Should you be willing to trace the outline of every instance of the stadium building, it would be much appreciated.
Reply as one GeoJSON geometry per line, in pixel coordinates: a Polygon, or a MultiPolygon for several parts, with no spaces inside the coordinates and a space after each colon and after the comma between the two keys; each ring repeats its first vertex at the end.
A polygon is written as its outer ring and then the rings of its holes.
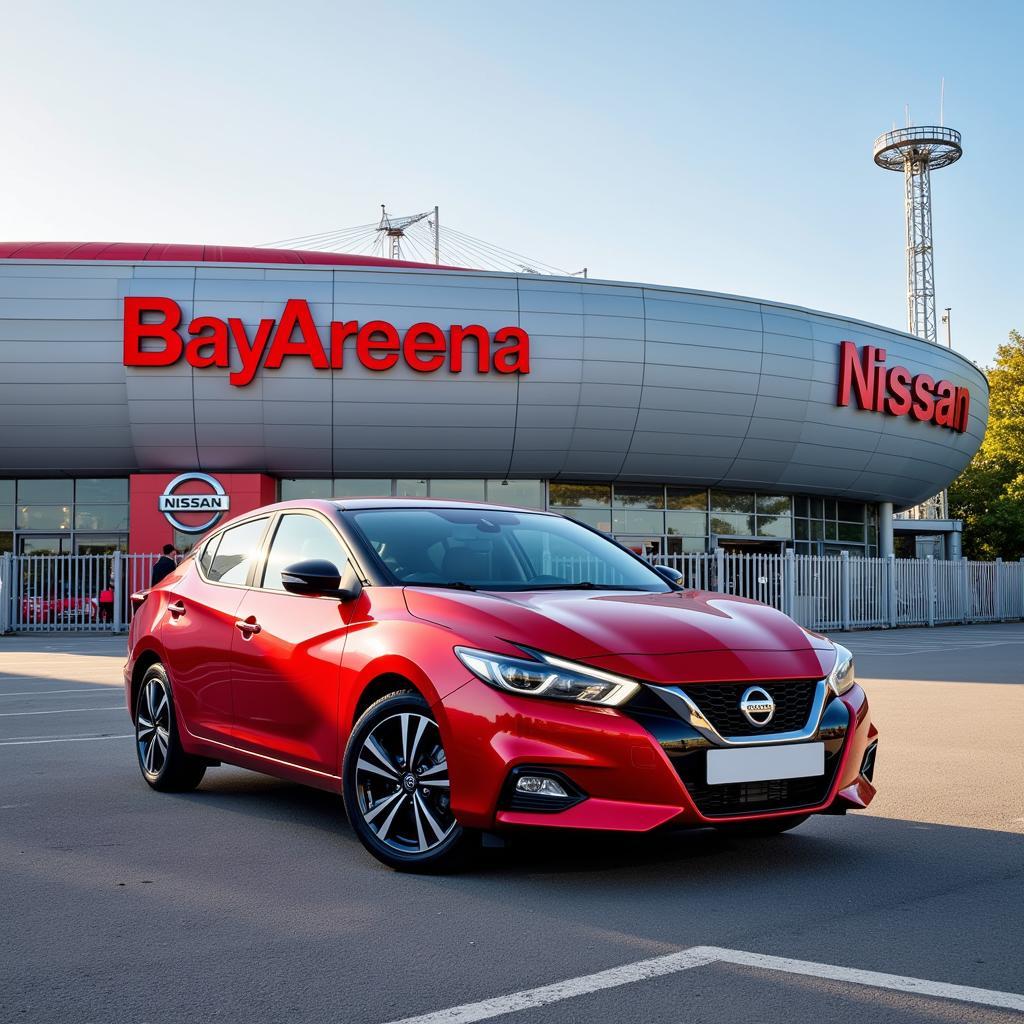
{"type": "MultiPolygon", "coordinates": [[[[0,552],[151,552],[170,540],[185,548],[208,525],[280,497],[402,495],[488,500],[567,512],[651,556],[712,549],[879,555],[893,552],[893,514],[945,488],[973,456],[984,433],[989,392],[981,370],[959,354],[900,331],[783,303],[664,286],[474,270],[324,252],[204,246],[43,242],[0,244],[0,552]]],[[[959,557],[959,534],[950,529],[936,554],[959,557]]]]}

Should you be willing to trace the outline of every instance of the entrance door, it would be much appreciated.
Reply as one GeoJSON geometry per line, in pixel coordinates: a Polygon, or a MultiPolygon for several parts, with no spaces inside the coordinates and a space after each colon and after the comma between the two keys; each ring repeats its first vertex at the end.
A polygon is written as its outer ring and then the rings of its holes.
{"type": "Polygon", "coordinates": [[[18,552],[22,555],[62,555],[69,554],[71,550],[71,536],[64,534],[58,535],[20,535],[18,542],[18,552]]]}
{"type": "Polygon", "coordinates": [[[18,563],[20,568],[14,614],[16,627],[20,629],[56,629],[65,624],[71,612],[82,603],[75,600],[76,567],[71,559],[57,556],[66,556],[70,550],[71,538],[64,534],[53,535],[23,535],[18,537],[17,550],[22,557],[18,563]]]}

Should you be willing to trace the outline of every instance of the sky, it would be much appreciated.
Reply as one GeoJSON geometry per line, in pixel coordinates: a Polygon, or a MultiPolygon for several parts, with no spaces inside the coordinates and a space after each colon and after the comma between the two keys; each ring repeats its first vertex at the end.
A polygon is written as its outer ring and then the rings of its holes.
{"type": "Polygon", "coordinates": [[[0,0],[0,238],[255,244],[375,221],[381,202],[398,215],[440,206],[442,224],[545,262],[602,278],[669,284],[789,302],[903,329],[906,323],[902,179],[872,164],[873,138],[896,125],[938,123],[940,82],[945,78],[945,124],[963,132],[964,158],[932,176],[937,307],[952,307],[953,346],[984,366],[1012,328],[1024,330],[1024,220],[1019,172],[1024,163],[1024,81],[1018,65],[1024,3],[826,3],[462,2],[114,2],[0,0]]]}

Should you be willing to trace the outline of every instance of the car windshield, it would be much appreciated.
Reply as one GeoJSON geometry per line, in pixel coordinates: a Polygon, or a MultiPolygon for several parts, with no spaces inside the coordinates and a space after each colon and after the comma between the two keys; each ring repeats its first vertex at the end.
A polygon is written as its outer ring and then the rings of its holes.
{"type": "Polygon", "coordinates": [[[350,519],[395,578],[402,584],[489,590],[594,589],[664,592],[671,589],[653,570],[604,537],[568,519],[549,515],[482,508],[445,508],[411,507],[352,511],[350,519]]]}

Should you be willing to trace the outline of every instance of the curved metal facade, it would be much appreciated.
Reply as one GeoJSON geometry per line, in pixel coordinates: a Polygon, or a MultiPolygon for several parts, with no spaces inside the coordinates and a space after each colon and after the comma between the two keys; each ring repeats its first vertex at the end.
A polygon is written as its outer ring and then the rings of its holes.
{"type": "Polygon", "coordinates": [[[0,259],[0,476],[124,474],[149,470],[263,471],[282,476],[505,477],[671,483],[829,495],[910,505],[936,492],[954,478],[981,444],[989,394],[981,371],[957,354],[898,331],[792,306],[675,288],[432,268],[22,259],[0,259]],[[351,360],[342,371],[315,371],[306,360],[287,359],[280,370],[262,369],[248,388],[230,387],[226,370],[122,366],[122,301],[125,296],[166,296],[179,302],[184,316],[240,317],[251,329],[264,317],[279,318],[285,299],[307,299],[323,335],[330,320],[387,320],[403,331],[418,321],[522,327],[531,335],[532,371],[527,375],[417,373],[403,365],[376,373],[351,360]],[[839,341],[884,347],[889,360],[971,389],[967,432],[836,405],[839,341]]]}

